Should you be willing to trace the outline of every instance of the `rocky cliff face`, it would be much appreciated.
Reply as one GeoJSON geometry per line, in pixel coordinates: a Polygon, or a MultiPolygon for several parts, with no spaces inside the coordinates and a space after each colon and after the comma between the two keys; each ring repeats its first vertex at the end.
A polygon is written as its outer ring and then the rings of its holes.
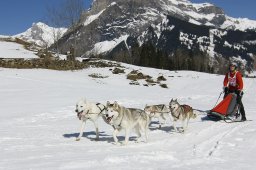
{"type": "MultiPolygon", "coordinates": [[[[247,19],[237,19],[227,16],[222,9],[213,5],[208,3],[198,4],[194,4],[186,0],[94,0],[91,9],[82,15],[78,26],[74,29],[65,34],[59,42],[59,46],[63,52],[68,51],[71,44],[75,46],[77,56],[86,56],[101,55],[107,58],[128,62],[127,57],[133,58],[141,56],[139,52],[134,56],[133,50],[141,47],[146,44],[150,44],[158,50],[160,50],[170,56],[179,48],[185,49],[189,51],[200,51],[209,55],[214,60],[219,57],[227,59],[231,58],[239,60],[250,65],[256,53],[255,47],[256,37],[256,21],[252,21],[247,19]]],[[[131,60],[136,62],[136,59],[131,60]]]]}

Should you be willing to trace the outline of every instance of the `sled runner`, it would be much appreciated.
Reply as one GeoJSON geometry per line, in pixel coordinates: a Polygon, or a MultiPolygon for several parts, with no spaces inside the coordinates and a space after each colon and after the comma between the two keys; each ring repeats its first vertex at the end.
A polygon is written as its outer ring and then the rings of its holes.
{"type": "Polygon", "coordinates": [[[235,93],[231,93],[227,95],[220,103],[207,113],[207,115],[210,119],[215,120],[223,120],[228,123],[233,122],[240,121],[241,118],[240,117],[239,105],[237,102],[237,96],[235,93]]]}

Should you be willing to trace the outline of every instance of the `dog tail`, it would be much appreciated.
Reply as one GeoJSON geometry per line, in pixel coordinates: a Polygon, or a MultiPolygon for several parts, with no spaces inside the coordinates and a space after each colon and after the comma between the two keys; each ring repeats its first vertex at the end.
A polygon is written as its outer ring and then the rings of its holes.
{"type": "Polygon", "coordinates": [[[197,116],[197,114],[192,111],[192,117],[194,120],[197,116]]]}

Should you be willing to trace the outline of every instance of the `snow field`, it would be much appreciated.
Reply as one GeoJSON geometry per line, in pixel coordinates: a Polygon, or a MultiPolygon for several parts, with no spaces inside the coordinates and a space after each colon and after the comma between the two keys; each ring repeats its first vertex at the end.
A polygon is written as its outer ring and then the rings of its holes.
{"type": "MultiPolygon", "coordinates": [[[[135,107],[143,109],[146,104],[168,104],[171,98],[177,98],[180,103],[191,105],[194,109],[206,110],[211,109],[215,103],[222,88],[223,76],[189,71],[181,71],[175,72],[171,71],[138,67],[124,64],[127,74],[133,69],[138,69],[145,74],[149,74],[155,79],[161,72],[167,79],[168,90],[157,85],[152,87],[136,86],[131,86],[124,75],[113,75],[108,68],[91,68],[80,71],[55,71],[39,69],[27,70],[8,69],[0,68],[0,141],[0,168],[5,170],[14,169],[110,169],[202,169],[210,168],[215,169],[254,169],[255,163],[254,158],[256,154],[255,134],[256,129],[254,121],[239,123],[227,124],[223,122],[201,121],[203,114],[199,114],[197,118],[190,121],[188,131],[184,134],[173,132],[170,120],[161,130],[157,129],[158,125],[155,119],[150,127],[148,143],[135,143],[135,134],[131,133],[130,142],[127,146],[117,146],[112,144],[113,140],[112,136],[113,128],[99,119],[100,140],[95,142],[95,130],[93,124],[88,121],[85,127],[85,132],[80,142],[74,141],[79,132],[81,122],[76,118],[75,104],[80,98],[84,97],[88,100],[105,104],[108,100],[117,102],[127,107],[135,107]],[[110,77],[103,79],[93,79],[87,75],[97,73],[110,77]]],[[[246,87],[246,93],[243,99],[248,119],[255,119],[255,100],[253,93],[256,79],[244,79],[246,87]]],[[[120,132],[119,140],[124,140],[124,132],[120,132]]],[[[142,79],[141,83],[145,83],[142,79]]]]}

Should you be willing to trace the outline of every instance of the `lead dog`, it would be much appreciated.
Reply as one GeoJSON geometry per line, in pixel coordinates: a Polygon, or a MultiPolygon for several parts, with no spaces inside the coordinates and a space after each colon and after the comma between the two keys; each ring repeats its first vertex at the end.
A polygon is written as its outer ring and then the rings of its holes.
{"type": "Polygon", "coordinates": [[[99,117],[102,117],[105,122],[106,122],[106,120],[104,116],[103,116],[106,112],[106,108],[103,104],[97,103],[95,103],[89,102],[83,99],[82,99],[78,101],[76,105],[76,109],[75,112],[77,113],[77,117],[82,121],[82,124],[80,129],[80,133],[78,137],[77,136],[76,141],[79,141],[81,138],[83,134],[83,131],[85,127],[86,121],[88,120],[92,121],[95,127],[96,131],[96,140],[100,139],[99,138],[99,134],[98,125],[97,121],[99,117]]]}
{"type": "Polygon", "coordinates": [[[166,124],[166,120],[169,116],[170,111],[169,107],[163,104],[158,104],[160,105],[151,105],[147,106],[147,105],[145,106],[144,111],[149,115],[150,119],[154,118],[158,118],[159,124],[160,122],[159,126],[159,130],[160,129],[162,125],[166,124]]]}
{"type": "Polygon", "coordinates": [[[182,122],[183,127],[183,131],[184,133],[186,129],[187,131],[188,124],[190,119],[193,118],[193,119],[196,118],[196,115],[193,111],[192,107],[191,107],[187,105],[180,105],[177,100],[178,99],[174,100],[172,99],[169,104],[170,110],[171,110],[171,114],[173,118],[173,126],[175,131],[177,132],[177,127],[176,129],[175,123],[177,120],[181,120],[182,122]],[[185,121],[187,121],[186,123],[186,127],[185,125],[185,121]]]}
{"type": "Polygon", "coordinates": [[[138,136],[136,141],[139,142],[141,138],[141,132],[144,131],[145,135],[145,140],[147,143],[148,137],[148,129],[149,121],[150,123],[149,117],[144,111],[140,109],[130,108],[126,108],[120,105],[116,102],[112,104],[108,101],[106,106],[108,112],[106,116],[107,118],[107,122],[114,127],[113,138],[116,145],[118,142],[117,135],[123,128],[125,131],[125,138],[124,145],[128,144],[130,132],[134,129],[138,136]]]}

